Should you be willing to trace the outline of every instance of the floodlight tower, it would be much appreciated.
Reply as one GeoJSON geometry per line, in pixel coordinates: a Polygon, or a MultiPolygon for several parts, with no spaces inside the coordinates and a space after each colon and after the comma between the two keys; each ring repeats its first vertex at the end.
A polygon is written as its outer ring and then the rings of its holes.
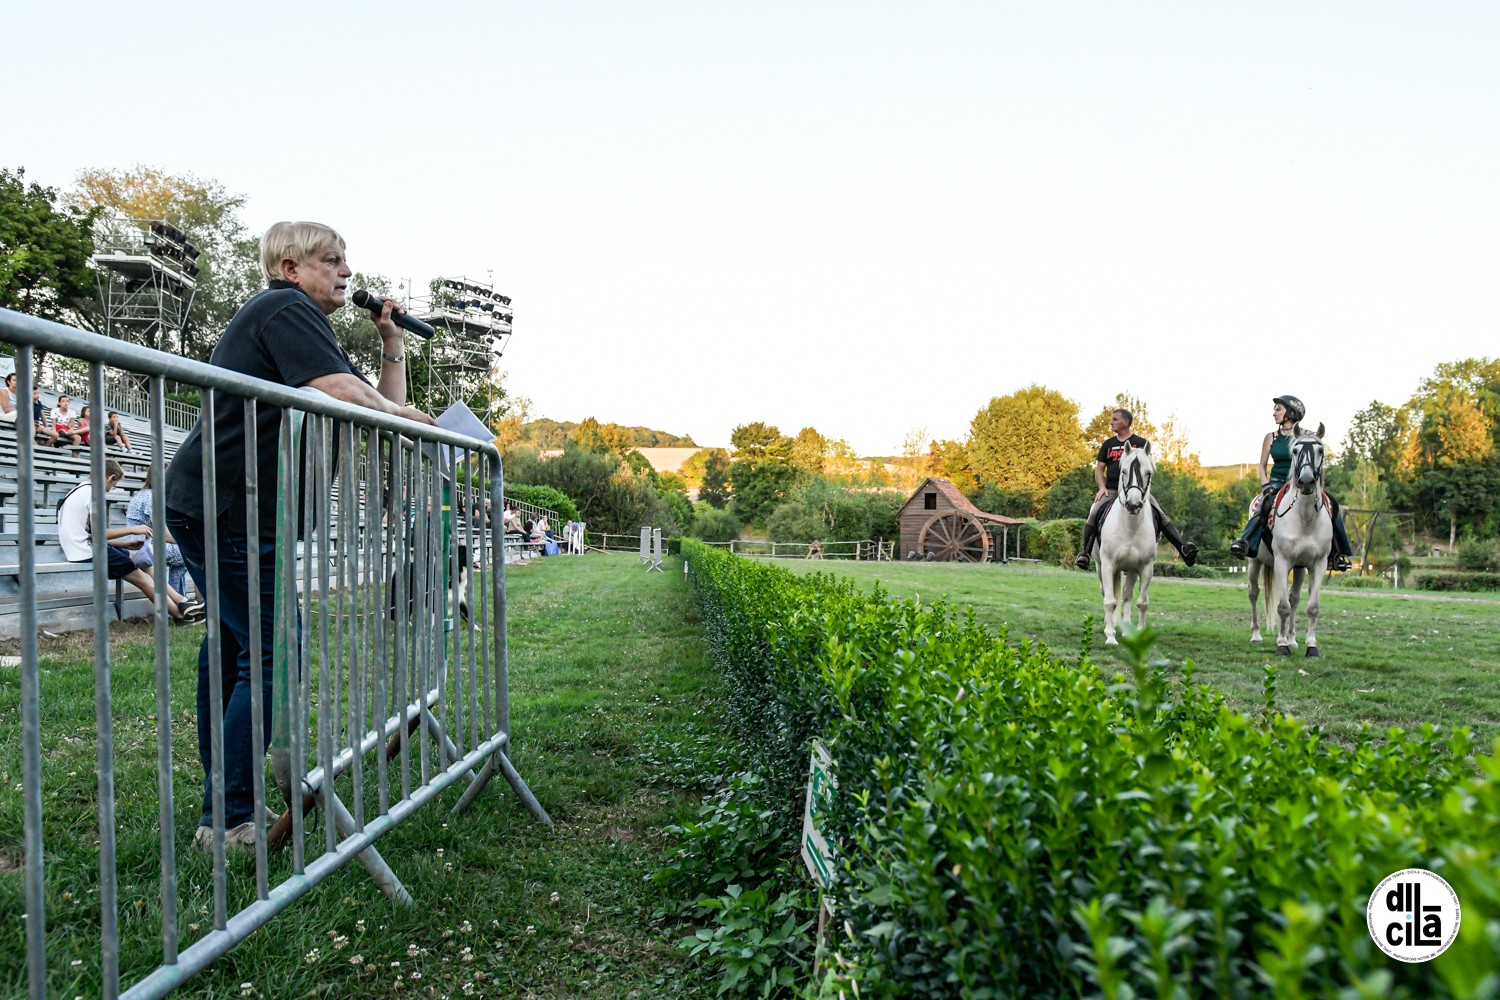
{"type": "Polygon", "coordinates": [[[513,312],[510,298],[495,291],[493,284],[461,277],[440,277],[431,282],[431,296],[413,299],[413,314],[440,332],[425,345],[430,391],[434,386],[449,402],[461,398],[464,386],[481,376],[486,387],[486,412],[480,416],[488,424],[495,416],[494,390],[498,379],[498,363],[512,333],[513,312]]]}
{"type": "Polygon", "coordinates": [[[107,335],[161,350],[180,351],[182,334],[196,289],[198,249],[178,227],[162,220],[123,220],[101,236],[92,262],[96,270],[107,335]]]}

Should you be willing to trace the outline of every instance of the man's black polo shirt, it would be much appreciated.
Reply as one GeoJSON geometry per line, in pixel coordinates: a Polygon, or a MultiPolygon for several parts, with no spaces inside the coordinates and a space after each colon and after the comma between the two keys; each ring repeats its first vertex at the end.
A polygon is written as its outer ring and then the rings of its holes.
{"type": "Polygon", "coordinates": [[[1140,449],[1148,446],[1147,439],[1132,433],[1126,442],[1113,435],[1102,442],[1095,460],[1106,465],[1106,490],[1118,491],[1120,460],[1127,442],[1134,448],[1140,449]]]}
{"type": "MultiPolygon", "coordinates": [[[[272,281],[269,288],[250,299],[234,316],[209,359],[214,365],[271,382],[298,388],[323,375],[347,372],[370,384],[337,342],[328,320],[300,288],[283,281],[272,281]]],[[[243,533],[246,513],[245,436],[242,398],[214,390],[213,399],[216,422],[214,446],[217,492],[215,517],[228,515],[228,530],[243,533]]],[[[201,417],[171,462],[166,479],[166,505],[173,511],[203,521],[203,462],[202,421],[201,417]]],[[[260,529],[264,538],[272,534],[279,488],[277,477],[281,408],[259,404],[257,411],[258,478],[260,505],[260,529]]]]}

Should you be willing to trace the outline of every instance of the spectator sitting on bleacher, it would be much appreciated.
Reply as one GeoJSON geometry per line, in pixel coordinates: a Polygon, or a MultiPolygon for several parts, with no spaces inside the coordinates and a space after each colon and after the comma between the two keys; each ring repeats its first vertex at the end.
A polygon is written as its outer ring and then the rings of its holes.
{"type": "Polygon", "coordinates": [[[129,438],[120,419],[118,412],[112,410],[108,415],[104,430],[106,444],[119,448],[127,452],[133,451],[129,438]]]}
{"type": "Polygon", "coordinates": [[[76,415],[71,412],[69,408],[70,397],[64,395],[59,397],[57,404],[52,413],[52,424],[56,431],[55,438],[65,438],[71,446],[80,446],[82,442],[75,429],[76,423],[76,415]]]}
{"type": "Polygon", "coordinates": [[[519,532],[523,529],[521,523],[519,516],[508,501],[504,507],[503,518],[503,523],[504,531],[508,533],[519,532]]]}
{"type": "MultiPolygon", "coordinates": [[[[184,558],[169,529],[163,529],[160,538],[148,538],[132,555],[133,564],[142,569],[149,569],[158,555],[163,554],[166,560],[169,585],[178,592],[185,593],[187,572],[184,558]]],[[[152,473],[148,466],[143,487],[132,496],[126,511],[126,524],[132,526],[153,526],[153,492],[152,473]]]]}
{"type": "MultiPolygon", "coordinates": [[[[77,487],[60,502],[58,509],[58,540],[66,559],[71,562],[90,563],[94,557],[91,527],[92,483],[85,482],[77,487]]],[[[107,575],[110,580],[123,580],[133,585],[149,600],[155,601],[155,592],[149,574],[135,565],[128,552],[138,548],[153,533],[149,525],[127,526],[106,528],[107,575]]],[[[206,615],[202,602],[191,602],[168,585],[168,612],[174,620],[184,623],[203,621],[206,615]]],[[[111,458],[105,462],[105,493],[113,490],[124,477],[123,468],[111,458]]]]}
{"type": "Polygon", "coordinates": [[[550,526],[548,518],[543,513],[534,524],[531,536],[533,540],[541,540],[543,539],[555,541],[555,536],[550,526]]]}
{"type": "Polygon", "coordinates": [[[57,446],[58,436],[57,432],[47,425],[45,419],[45,409],[40,400],[39,389],[33,388],[33,424],[35,436],[47,444],[53,446],[57,446]]]}
{"type": "Polygon", "coordinates": [[[89,406],[85,405],[80,416],[74,420],[74,429],[83,445],[88,445],[90,438],[90,417],[91,411],[89,406]]]}
{"type": "Polygon", "coordinates": [[[0,422],[5,422],[16,424],[18,411],[15,392],[16,382],[16,376],[13,372],[5,376],[4,387],[0,389],[0,422]]]}

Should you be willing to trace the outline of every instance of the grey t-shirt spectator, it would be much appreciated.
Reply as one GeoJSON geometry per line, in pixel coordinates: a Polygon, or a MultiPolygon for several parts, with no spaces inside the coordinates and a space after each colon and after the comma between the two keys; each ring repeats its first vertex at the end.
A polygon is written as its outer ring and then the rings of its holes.
{"type": "MultiPolygon", "coordinates": [[[[246,303],[234,316],[209,359],[216,366],[292,387],[300,387],[324,374],[349,373],[370,384],[337,342],[328,320],[305,293],[290,283],[278,280],[246,303]]],[[[229,531],[244,532],[246,505],[245,425],[242,398],[214,390],[213,401],[216,420],[214,444],[217,489],[215,519],[227,516],[229,531]]],[[[206,520],[203,503],[203,430],[201,417],[174,457],[166,478],[166,504],[170,509],[198,520],[206,520]]],[[[281,407],[257,405],[257,456],[260,531],[265,538],[272,534],[279,490],[277,476],[281,407]]]]}

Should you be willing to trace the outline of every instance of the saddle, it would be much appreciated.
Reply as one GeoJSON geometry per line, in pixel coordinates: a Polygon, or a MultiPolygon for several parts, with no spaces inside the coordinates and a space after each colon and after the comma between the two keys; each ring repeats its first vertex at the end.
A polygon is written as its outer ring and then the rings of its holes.
{"type": "MultiPolygon", "coordinates": [[[[1264,491],[1252,501],[1251,512],[1252,516],[1261,515],[1265,538],[1269,540],[1274,528],[1278,510],[1282,508],[1282,501],[1291,487],[1291,483],[1284,483],[1271,497],[1271,502],[1268,507],[1265,502],[1267,495],[1264,491]]],[[[1322,499],[1331,522],[1333,517],[1333,506],[1326,491],[1323,491],[1322,499]]]]}
{"type": "MultiPolygon", "coordinates": [[[[1095,528],[1101,531],[1107,517],[1119,498],[1118,495],[1108,498],[1100,509],[1095,525],[1095,528]]],[[[1153,507],[1152,512],[1152,519],[1153,529],[1158,540],[1161,538],[1161,529],[1153,507]]]]}

